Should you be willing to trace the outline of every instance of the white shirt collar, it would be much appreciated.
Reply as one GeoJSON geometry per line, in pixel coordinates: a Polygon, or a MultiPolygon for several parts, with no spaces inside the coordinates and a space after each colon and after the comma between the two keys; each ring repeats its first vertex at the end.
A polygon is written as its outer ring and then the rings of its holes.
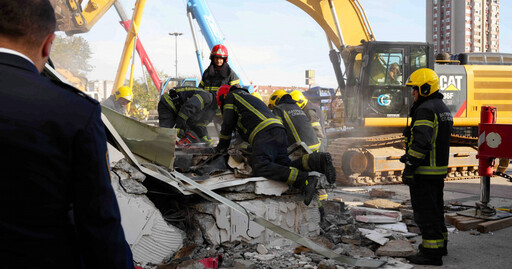
{"type": "Polygon", "coordinates": [[[34,62],[28,57],[25,55],[17,51],[10,49],[0,47],[0,52],[5,53],[16,55],[21,57],[27,60],[33,64],[35,66],[34,62]]]}

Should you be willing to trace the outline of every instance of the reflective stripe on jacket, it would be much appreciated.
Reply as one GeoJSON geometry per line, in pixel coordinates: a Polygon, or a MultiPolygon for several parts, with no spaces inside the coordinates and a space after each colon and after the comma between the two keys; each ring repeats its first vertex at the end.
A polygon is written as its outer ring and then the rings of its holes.
{"type": "Polygon", "coordinates": [[[288,146],[298,142],[303,142],[314,152],[318,150],[321,144],[309,119],[303,110],[297,105],[295,100],[293,100],[289,94],[282,96],[273,112],[274,114],[280,118],[286,130],[288,142],[288,146]]]}
{"type": "Polygon", "coordinates": [[[410,130],[406,138],[407,144],[407,158],[417,165],[415,174],[428,175],[446,175],[448,166],[449,156],[450,138],[453,126],[453,119],[451,113],[442,100],[443,96],[441,93],[437,92],[411,108],[412,120],[410,130]]]}
{"type": "Polygon", "coordinates": [[[284,128],[280,120],[275,117],[265,103],[250,94],[247,90],[239,88],[232,88],[223,101],[222,108],[223,121],[219,137],[219,148],[227,148],[229,145],[232,133],[236,129],[242,136],[242,138],[252,144],[254,137],[263,130],[278,127],[284,128]]]}
{"type": "Polygon", "coordinates": [[[220,69],[215,69],[215,66],[211,63],[208,68],[204,71],[199,87],[204,89],[210,92],[217,92],[218,88],[223,85],[228,85],[235,86],[239,87],[239,79],[235,72],[233,71],[226,62],[220,69]]]}

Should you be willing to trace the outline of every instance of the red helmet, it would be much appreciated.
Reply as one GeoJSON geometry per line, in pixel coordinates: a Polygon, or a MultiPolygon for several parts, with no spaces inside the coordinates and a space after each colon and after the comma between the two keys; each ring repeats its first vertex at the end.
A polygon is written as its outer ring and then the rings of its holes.
{"type": "Polygon", "coordinates": [[[221,104],[227,94],[228,94],[231,87],[230,85],[223,85],[218,89],[216,99],[217,97],[217,103],[220,108],[221,106],[221,104]]]}
{"type": "Polygon", "coordinates": [[[219,45],[216,45],[212,48],[210,56],[210,60],[213,60],[214,56],[221,57],[227,62],[228,58],[228,52],[227,48],[223,45],[221,44],[217,44],[219,45]]]}

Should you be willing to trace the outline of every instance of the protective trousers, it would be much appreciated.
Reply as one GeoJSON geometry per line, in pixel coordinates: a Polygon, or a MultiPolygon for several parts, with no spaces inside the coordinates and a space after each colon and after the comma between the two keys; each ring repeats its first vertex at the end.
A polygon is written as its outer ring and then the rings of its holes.
{"type": "MultiPolygon", "coordinates": [[[[259,132],[255,137],[252,144],[252,166],[255,176],[261,176],[278,181],[285,182],[290,185],[300,189],[308,176],[308,172],[301,171],[293,166],[288,156],[286,132],[284,128],[274,127],[275,128],[265,129],[259,132]]],[[[293,162],[298,164],[301,161],[297,162],[293,162]]]]}
{"type": "Polygon", "coordinates": [[[446,251],[447,229],[445,225],[444,214],[444,202],[443,198],[444,176],[429,176],[414,174],[414,184],[410,188],[411,201],[414,212],[414,219],[422,234],[422,246],[421,250],[425,255],[442,256],[446,251]]]}

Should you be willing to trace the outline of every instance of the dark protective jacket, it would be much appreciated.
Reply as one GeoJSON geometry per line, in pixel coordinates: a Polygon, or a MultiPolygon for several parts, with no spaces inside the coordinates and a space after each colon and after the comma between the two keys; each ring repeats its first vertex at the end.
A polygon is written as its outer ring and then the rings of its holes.
{"type": "Polygon", "coordinates": [[[204,72],[199,86],[199,87],[204,89],[210,92],[216,93],[219,87],[223,85],[227,85],[239,87],[239,79],[235,72],[230,68],[229,64],[225,63],[220,69],[216,69],[214,64],[212,62],[204,72]]]}
{"type": "Polygon", "coordinates": [[[288,93],[287,95],[282,96],[273,111],[273,112],[282,122],[286,130],[287,135],[288,145],[291,145],[297,142],[303,142],[314,152],[319,150],[320,142],[315,132],[309,119],[305,113],[296,103],[288,93]]]}
{"type": "Polygon", "coordinates": [[[450,138],[453,126],[453,121],[452,114],[442,100],[443,96],[440,92],[436,92],[428,97],[421,97],[412,107],[410,113],[412,120],[410,127],[405,130],[404,134],[406,138],[406,158],[407,160],[406,165],[411,165],[414,170],[414,174],[425,175],[436,175],[445,176],[447,172],[449,157],[450,138]]]}
{"type": "Polygon", "coordinates": [[[1,176],[0,213],[0,259],[2,268],[81,268],[81,260],[89,269],[99,265],[105,268],[133,268],[133,259],[121,225],[119,208],[112,188],[109,169],[105,127],[100,117],[101,108],[98,102],[88,97],[80,91],[64,83],[51,81],[41,76],[35,66],[24,58],[9,53],[0,53],[0,94],[2,104],[0,108],[0,147],[5,158],[0,163],[1,176]]]}
{"type": "MultiPolygon", "coordinates": [[[[163,94],[158,104],[159,122],[160,127],[165,127],[170,128],[174,127],[176,123],[180,122],[195,125],[208,123],[209,114],[215,114],[215,110],[211,109],[211,104],[213,101],[213,95],[203,89],[194,87],[179,87],[168,90],[170,91],[164,94],[163,94]]],[[[185,126],[177,126],[177,128],[182,128],[185,126]]]]}
{"type": "Polygon", "coordinates": [[[320,107],[309,101],[305,106],[303,109],[310,121],[315,131],[318,138],[323,139],[321,138],[326,138],[325,129],[325,123],[322,112],[320,107]]]}
{"type": "Polygon", "coordinates": [[[270,110],[263,101],[251,95],[247,90],[240,88],[232,87],[222,103],[221,108],[223,119],[222,125],[219,137],[218,149],[227,149],[230,143],[232,132],[236,129],[241,135],[244,140],[252,144],[255,137],[261,131],[276,127],[284,128],[281,122],[270,110]]]}

